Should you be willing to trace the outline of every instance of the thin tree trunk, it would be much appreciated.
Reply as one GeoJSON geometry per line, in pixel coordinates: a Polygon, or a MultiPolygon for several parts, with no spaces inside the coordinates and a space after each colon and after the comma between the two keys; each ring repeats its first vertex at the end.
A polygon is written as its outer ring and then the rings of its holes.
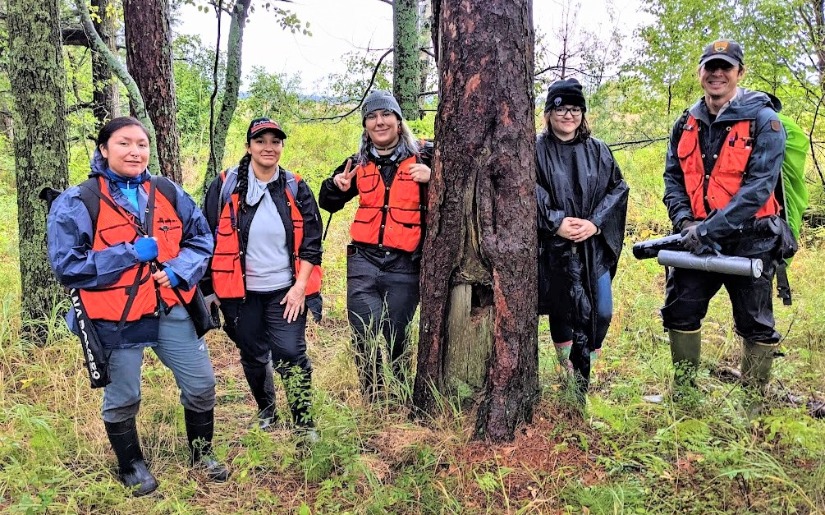
{"type": "MultiPolygon", "coordinates": [[[[227,133],[237,105],[242,69],[241,62],[245,22],[248,16],[251,0],[238,0],[233,7],[227,50],[227,61],[225,73],[225,87],[222,97],[221,107],[211,135],[211,142],[210,157],[204,181],[204,193],[222,166],[225,150],[227,133]]],[[[261,116],[267,113],[254,113],[255,116],[261,116]]]]}
{"type": "Polygon", "coordinates": [[[496,441],[512,439],[518,423],[532,420],[532,410],[538,394],[537,363],[535,153],[534,101],[532,84],[534,39],[531,0],[490,0],[483,2],[444,0],[432,2],[437,14],[441,100],[436,125],[436,152],[429,204],[428,230],[423,251],[420,343],[413,403],[420,409],[432,414],[436,406],[434,390],[445,394],[462,386],[480,387],[475,436],[496,441]]]}
{"type": "Polygon", "coordinates": [[[65,188],[68,183],[67,142],[65,119],[65,81],[57,0],[46,0],[35,2],[8,0],[7,5],[7,23],[9,38],[8,70],[14,101],[14,144],[18,216],[19,262],[21,276],[22,312],[24,321],[29,322],[49,316],[55,299],[61,291],[51,271],[46,254],[46,206],[37,196],[44,187],[65,188]]]}
{"type": "MultiPolygon", "coordinates": [[[[94,50],[93,45],[89,45],[92,47],[92,74],[94,87],[93,98],[93,111],[98,129],[104,125],[107,121],[119,116],[119,91],[113,79],[113,73],[109,66],[106,56],[94,50]]],[[[97,9],[98,17],[94,22],[95,29],[111,52],[116,52],[116,17],[113,10],[114,6],[111,0],[93,0],[92,5],[97,9]]]]}
{"type": "Polygon", "coordinates": [[[182,183],[182,176],[179,152],[179,136],[176,119],[176,104],[171,55],[171,35],[169,23],[169,0],[123,0],[128,70],[136,82],[145,102],[147,112],[155,127],[160,173],[178,183],[182,183]]]}
{"type": "Polygon", "coordinates": [[[405,119],[414,120],[420,117],[418,99],[420,79],[418,13],[418,0],[394,0],[393,4],[394,24],[393,92],[394,96],[398,101],[405,119]]]}
{"type": "Polygon", "coordinates": [[[150,142],[150,151],[149,169],[154,170],[159,169],[158,161],[157,140],[153,123],[149,117],[140,91],[136,82],[123,65],[116,54],[110,50],[95,29],[86,5],[85,0],[75,0],[75,5],[80,15],[83,28],[96,52],[105,57],[110,68],[127,90],[134,115],[144,124],[149,134],[150,142]]]}

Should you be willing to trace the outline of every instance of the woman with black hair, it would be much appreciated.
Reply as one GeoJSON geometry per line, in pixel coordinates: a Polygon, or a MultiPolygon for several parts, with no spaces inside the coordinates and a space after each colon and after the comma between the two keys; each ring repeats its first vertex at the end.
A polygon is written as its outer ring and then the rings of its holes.
{"type": "Polygon", "coordinates": [[[268,118],[257,118],[250,123],[247,133],[246,153],[238,165],[224,172],[210,184],[204,203],[204,211],[215,238],[215,251],[209,270],[201,285],[208,300],[217,299],[224,317],[224,329],[238,347],[245,376],[258,407],[258,426],[265,429],[277,421],[276,398],[272,366],[283,378],[294,423],[311,439],[317,438],[310,409],[311,364],[306,352],[305,330],[308,303],[319,302],[322,224],[315,199],[308,185],[297,175],[283,168],[279,164],[287,135],[276,122],[268,118]]]}
{"type": "MultiPolygon", "coordinates": [[[[149,136],[144,126],[132,117],[119,117],[108,122],[100,130],[88,180],[63,192],[52,204],[47,224],[49,261],[61,285],[78,290],[80,298],[108,357],[109,384],[104,389],[102,414],[108,437],[118,459],[120,480],[138,496],[153,492],[159,485],[146,466],[140,446],[135,420],[141,401],[141,370],[144,348],[149,347],[173,373],[180,392],[193,463],[204,467],[210,480],[225,481],[230,473],[215,458],[211,449],[214,423],[215,377],[204,339],[197,337],[194,325],[181,301],[189,302],[206,268],[213,242],[206,219],[190,197],[178,186],[163,178],[149,175],[149,136]]],[[[79,333],[73,309],[67,317],[73,332],[79,333]]]]}
{"type": "Polygon", "coordinates": [[[592,137],[586,117],[586,103],[581,84],[575,79],[558,80],[549,87],[544,113],[546,128],[536,139],[539,260],[539,314],[549,314],[551,335],[562,368],[571,374],[575,382],[577,401],[583,405],[589,385],[591,363],[598,356],[612,317],[612,298],[611,285],[623,243],[629,189],[610,150],[604,142],[592,137]]]}

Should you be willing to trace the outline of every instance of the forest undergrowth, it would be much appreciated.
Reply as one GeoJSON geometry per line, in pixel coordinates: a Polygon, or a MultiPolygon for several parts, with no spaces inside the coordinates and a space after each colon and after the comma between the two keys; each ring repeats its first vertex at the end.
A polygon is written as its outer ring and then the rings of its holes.
{"type": "MultiPolygon", "coordinates": [[[[672,399],[670,354],[658,313],[664,293],[664,270],[653,261],[634,261],[629,249],[633,242],[664,235],[669,228],[661,200],[662,145],[616,153],[631,189],[628,235],[614,285],[614,318],[601,359],[597,362],[587,411],[573,409],[556,363],[546,318],[541,320],[539,342],[541,397],[532,423],[518,429],[515,441],[496,445],[471,440],[474,413],[452,398],[441,398],[440,413],[431,420],[413,421],[410,416],[411,384],[390,383],[383,401],[370,405],[360,399],[346,319],[344,250],[351,210],[334,215],[325,248],[325,320],[308,326],[309,353],[314,367],[314,407],[321,441],[305,448],[286,425],[268,433],[251,427],[256,413],[233,345],[220,330],[209,333],[208,342],[217,377],[216,451],[232,468],[232,478],[225,484],[206,483],[201,472],[190,470],[182,412],[172,374],[148,351],[143,370],[143,398],[138,424],[147,459],[161,486],[156,493],[136,500],[114,477],[115,462],[100,417],[101,390],[90,390],[76,339],[59,317],[66,301],[43,323],[49,336],[45,343],[28,341],[21,328],[18,296],[15,201],[10,187],[0,192],[0,279],[0,510],[10,513],[262,513],[307,514],[380,513],[654,513],[825,513],[825,421],[811,418],[804,407],[786,403],[788,392],[808,397],[825,391],[825,326],[824,228],[804,227],[800,251],[789,270],[795,300],[792,306],[774,305],[784,356],[775,363],[776,392],[762,417],[748,419],[743,390],[715,374],[721,366],[738,366],[740,343],[733,330],[728,299],[723,291],[715,298],[703,328],[702,368],[696,393],[676,402],[672,399]],[[663,395],[661,404],[644,400],[650,395],[663,395]]],[[[291,130],[282,164],[303,176],[316,192],[321,180],[353,150],[360,126],[307,124],[291,130]]],[[[282,387],[278,386],[282,419],[288,418],[282,387]]],[[[74,184],[85,173],[79,165],[73,167],[74,184]]]]}

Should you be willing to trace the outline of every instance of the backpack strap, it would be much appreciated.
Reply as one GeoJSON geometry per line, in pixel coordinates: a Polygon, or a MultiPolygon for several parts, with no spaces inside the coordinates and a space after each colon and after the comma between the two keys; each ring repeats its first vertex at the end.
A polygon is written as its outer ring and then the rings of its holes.
{"type": "Polygon", "coordinates": [[[286,185],[291,193],[294,200],[297,201],[298,182],[301,180],[299,176],[285,169],[282,169],[284,172],[286,183],[286,185]]]}

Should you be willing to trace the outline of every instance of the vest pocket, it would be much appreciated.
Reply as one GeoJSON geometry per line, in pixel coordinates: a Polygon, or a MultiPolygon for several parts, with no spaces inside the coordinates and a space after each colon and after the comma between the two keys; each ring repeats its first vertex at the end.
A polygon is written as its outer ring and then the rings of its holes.
{"type": "Polygon", "coordinates": [[[211,268],[213,272],[233,272],[236,268],[236,263],[238,264],[237,268],[239,269],[239,257],[237,253],[215,253],[212,259],[211,268]]]}
{"type": "Polygon", "coordinates": [[[380,215],[380,208],[373,208],[359,207],[356,211],[353,221],[353,223],[368,224],[372,223],[375,218],[380,215]]]}
{"type": "Polygon", "coordinates": [[[421,213],[419,209],[411,210],[413,209],[390,208],[389,213],[392,220],[398,224],[408,228],[417,227],[421,225],[421,213]]]}

